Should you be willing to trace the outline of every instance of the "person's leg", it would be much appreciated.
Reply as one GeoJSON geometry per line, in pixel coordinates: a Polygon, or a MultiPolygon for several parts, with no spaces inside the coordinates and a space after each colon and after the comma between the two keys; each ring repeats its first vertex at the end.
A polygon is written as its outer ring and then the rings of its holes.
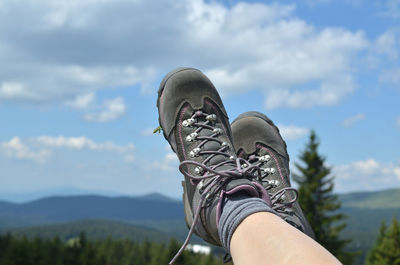
{"type": "MultiPolygon", "coordinates": [[[[264,114],[252,111],[241,114],[231,124],[235,148],[239,157],[251,160],[252,164],[258,166],[262,171],[262,184],[271,196],[273,213],[264,212],[250,215],[243,219],[237,229],[232,231],[222,226],[226,235],[229,231],[231,237],[229,246],[224,246],[231,252],[235,265],[246,264],[305,264],[309,265],[318,264],[339,264],[341,263],[313,239],[314,234],[297,201],[297,194],[290,184],[289,157],[285,142],[280,134],[278,127],[264,114]]],[[[229,206],[233,209],[238,206],[231,203],[229,206]]]]}
{"type": "Polygon", "coordinates": [[[315,241],[274,214],[266,212],[260,212],[251,215],[244,219],[234,232],[230,244],[230,250],[233,261],[235,265],[244,265],[248,264],[255,265],[268,265],[272,264],[277,265],[293,264],[306,265],[337,265],[341,264],[336,258],[315,241]]]}

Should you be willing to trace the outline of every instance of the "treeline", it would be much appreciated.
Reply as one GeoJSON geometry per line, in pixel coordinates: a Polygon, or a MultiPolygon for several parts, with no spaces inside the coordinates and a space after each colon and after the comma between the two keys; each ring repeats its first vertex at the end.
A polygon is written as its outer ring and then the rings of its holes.
{"type": "MultiPolygon", "coordinates": [[[[393,219],[392,224],[388,229],[384,223],[380,230],[380,234],[375,245],[372,250],[356,251],[351,251],[350,246],[352,240],[359,241],[357,238],[350,239],[341,237],[346,237],[343,231],[347,225],[347,218],[344,214],[340,212],[341,204],[338,196],[334,192],[334,177],[331,173],[332,169],[326,162],[326,157],[319,153],[319,148],[320,142],[315,132],[311,131],[308,141],[304,149],[300,154],[299,159],[300,163],[294,163],[298,173],[293,175],[293,180],[298,183],[299,198],[299,202],[303,211],[315,234],[315,240],[341,261],[345,265],[400,265],[400,227],[396,219],[393,219]]],[[[368,218],[357,220],[357,225],[362,226],[364,222],[368,222],[368,218]]]]}
{"type": "Polygon", "coordinates": [[[388,228],[385,222],[383,222],[380,228],[380,232],[378,237],[374,246],[369,253],[367,258],[366,265],[400,265],[400,225],[396,218],[393,218],[392,222],[388,228]]]}
{"type": "MultiPolygon", "coordinates": [[[[167,264],[180,248],[180,244],[175,239],[166,244],[145,241],[140,243],[129,240],[113,239],[100,240],[92,241],[87,239],[84,233],[81,233],[80,237],[64,242],[57,237],[53,239],[48,239],[38,238],[31,239],[16,237],[9,234],[0,236],[0,265],[106,265],[154,265],[167,264]]],[[[197,265],[223,265],[222,258],[211,255],[196,254],[189,251],[185,251],[174,264],[197,265]]]]}

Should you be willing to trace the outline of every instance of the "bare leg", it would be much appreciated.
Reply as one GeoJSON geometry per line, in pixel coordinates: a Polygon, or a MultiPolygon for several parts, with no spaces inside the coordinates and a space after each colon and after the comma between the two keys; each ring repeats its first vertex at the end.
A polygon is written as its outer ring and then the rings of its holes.
{"type": "Polygon", "coordinates": [[[298,264],[301,265],[340,265],[341,263],[330,253],[315,241],[287,223],[279,217],[271,213],[264,212],[260,212],[248,216],[236,229],[232,237],[230,245],[231,254],[235,265],[272,265],[290,265],[298,264]]]}

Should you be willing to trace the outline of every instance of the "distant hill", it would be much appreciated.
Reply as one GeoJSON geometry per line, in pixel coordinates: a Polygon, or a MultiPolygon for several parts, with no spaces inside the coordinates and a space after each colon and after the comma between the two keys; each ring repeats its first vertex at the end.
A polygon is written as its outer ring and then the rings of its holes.
{"type": "Polygon", "coordinates": [[[6,201],[20,203],[28,202],[42,198],[56,196],[67,196],[86,195],[93,194],[97,195],[114,197],[118,196],[122,196],[121,194],[111,191],[94,189],[82,189],[74,187],[58,187],[60,188],[43,189],[35,191],[27,192],[8,192],[4,190],[0,191],[0,201],[6,201]]]}
{"type": "Polygon", "coordinates": [[[56,236],[65,241],[69,239],[77,237],[81,232],[85,232],[87,238],[95,240],[96,239],[104,239],[108,237],[123,239],[128,239],[136,241],[143,241],[145,240],[161,242],[166,242],[171,238],[175,236],[155,229],[115,221],[105,220],[80,220],[66,223],[45,225],[30,227],[16,228],[6,231],[16,236],[25,236],[29,238],[39,237],[46,238],[53,238],[56,236]]]}
{"type": "Polygon", "coordinates": [[[364,264],[366,256],[369,250],[374,244],[379,232],[379,228],[382,222],[390,223],[392,218],[395,217],[400,221],[400,189],[391,189],[387,190],[374,192],[357,192],[339,195],[339,200],[343,203],[340,211],[348,217],[345,219],[347,226],[342,233],[343,238],[351,239],[353,241],[348,245],[348,249],[354,251],[361,251],[361,255],[354,265],[359,265],[364,264]]]}
{"type": "MultiPolygon", "coordinates": [[[[95,195],[61,196],[57,196],[49,197],[25,203],[13,203],[0,201],[0,230],[9,227],[17,227],[56,223],[87,219],[100,219],[139,223],[147,225],[161,222],[165,222],[176,225],[175,221],[179,220],[177,223],[181,224],[183,219],[183,207],[182,202],[157,193],[150,194],[138,197],[110,197],[95,195]]],[[[343,207],[340,209],[349,216],[348,222],[351,229],[361,230],[365,231],[374,229],[379,226],[382,219],[388,220],[393,216],[397,216],[400,211],[400,188],[376,192],[358,192],[338,195],[343,207]]]]}
{"type": "MultiPolygon", "coordinates": [[[[10,231],[19,235],[58,236],[64,238],[70,235],[77,235],[79,230],[85,231],[90,238],[101,238],[111,235],[115,237],[126,235],[133,239],[141,240],[146,237],[159,240],[173,236],[182,240],[186,235],[188,230],[184,222],[182,202],[156,193],[138,197],[111,197],[92,195],[68,196],[61,196],[49,197],[25,203],[0,202],[0,232],[10,231]],[[86,219],[103,219],[101,220],[90,220],[86,219]]],[[[366,253],[374,243],[382,220],[390,222],[393,217],[400,219],[400,188],[376,192],[357,192],[339,195],[342,205],[340,211],[347,216],[346,222],[347,226],[342,234],[344,238],[352,239],[349,250],[363,250],[363,254],[356,264],[362,264],[366,253]]],[[[195,241],[201,241],[195,237],[195,241]]]]}
{"type": "Polygon", "coordinates": [[[179,204],[179,200],[174,199],[159,193],[153,192],[155,193],[152,193],[136,197],[134,198],[145,200],[159,201],[174,202],[178,202],[179,204]]]}
{"type": "Polygon", "coordinates": [[[400,189],[391,189],[387,190],[374,192],[356,192],[344,194],[340,194],[339,198],[342,203],[342,207],[351,208],[374,209],[385,209],[400,208],[400,189]]]}
{"type": "Polygon", "coordinates": [[[0,224],[14,227],[23,226],[28,226],[64,222],[86,219],[103,219],[124,221],[141,220],[164,220],[183,219],[183,206],[181,202],[159,195],[152,194],[152,195],[141,197],[110,197],[91,195],[49,197],[25,203],[16,203],[0,202],[0,224]]]}

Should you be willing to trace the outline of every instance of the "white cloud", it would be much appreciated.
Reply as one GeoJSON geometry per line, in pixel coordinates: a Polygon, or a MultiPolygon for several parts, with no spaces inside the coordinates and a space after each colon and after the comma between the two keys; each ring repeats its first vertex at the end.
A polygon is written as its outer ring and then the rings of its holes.
{"type": "Polygon", "coordinates": [[[24,143],[23,143],[19,137],[14,137],[9,141],[0,143],[1,150],[3,153],[9,157],[18,159],[23,160],[32,160],[38,162],[45,162],[50,155],[51,154],[50,150],[45,149],[41,149],[36,151],[33,151],[31,147],[30,147],[24,143]]]}
{"type": "Polygon", "coordinates": [[[86,111],[83,115],[83,120],[90,122],[108,122],[117,119],[125,114],[126,108],[124,98],[120,97],[115,98],[106,100],[101,104],[97,104],[95,93],[91,92],[92,93],[87,93],[76,96],[75,99],[65,102],[65,105],[71,107],[71,108],[86,111]]]}
{"type": "Polygon", "coordinates": [[[287,141],[294,140],[298,139],[305,136],[307,133],[308,135],[309,130],[308,128],[300,127],[293,125],[285,126],[287,125],[278,125],[278,127],[283,138],[283,139],[287,141]]]}
{"type": "MultiPolygon", "coordinates": [[[[124,87],[128,86],[139,85],[144,93],[148,92],[155,75],[154,70],[149,67],[140,68],[132,65],[108,66],[95,67],[82,65],[75,65],[65,64],[61,61],[58,65],[46,65],[42,63],[33,62],[25,62],[18,67],[18,72],[10,73],[14,67],[11,62],[9,68],[5,73],[0,70],[0,78],[6,80],[10,78],[23,81],[9,81],[0,83],[0,100],[4,101],[23,102],[41,103],[52,102],[72,102],[82,95],[90,95],[95,90],[107,88],[124,87]]],[[[0,46],[0,60],[2,51],[0,46]]]]}
{"type": "Polygon", "coordinates": [[[397,28],[393,29],[389,29],[378,37],[371,56],[373,65],[377,68],[382,69],[379,75],[379,81],[396,85],[400,85],[400,66],[397,62],[399,57],[400,49],[400,30],[397,28]]]}
{"type": "MultiPolygon", "coordinates": [[[[24,87],[17,96],[0,98],[14,101],[23,99],[35,102],[74,101],[78,97],[100,89],[139,85],[144,92],[151,90],[157,77],[177,65],[194,65],[204,70],[222,93],[242,92],[257,89],[269,96],[284,91],[293,103],[288,104],[282,101],[266,105],[273,108],[284,107],[319,106],[336,104],[354,90],[354,84],[345,83],[345,88],[331,84],[338,84],[337,80],[351,80],[353,61],[368,43],[362,32],[353,32],[338,28],[318,28],[295,16],[295,5],[252,3],[239,2],[229,7],[213,1],[196,0],[174,1],[130,1],[126,0],[100,1],[89,0],[60,2],[47,0],[39,1],[30,0],[22,2],[8,0],[3,2],[4,11],[0,17],[0,61],[10,62],[0,70],[0,80],[17,80],[24,87]],[[302,103],[294,102],[294,96],[307,97],[311,95],[310,99],[302,103]],[[305,91],[294,88],[308,83],[311,87],[305,91]],[[21,24],[18,17],[24,17],[25,23],[21,24]],[[15,32],[19,32],[17,39],[15,32]]],[[[88,120],[113,120],[113,115],[99,113],[86,116],[88,120]]]]}
{"type": "Polygon", "coordinates": [[[76,137],[68,137],[60,136],[56,137],[48,136],[40,136],[35,139],[36,141],[44,146],[49,147],[58,148],[83,149],[98,151],[109,151],[122,152],[120,153],[133,151],[134,147],[134,144],[122,145],[117,145],[109,141],[110,142],[97,143],[89,138],[84,136],[76,137]]]}
{"type": "Polygon", "coordinates": [[[65,148],[75,150],[83,150],[115,152],[124,156],[126,161],[129,162],[134,161],[134,157],[133,153],[135,148],[133,144],[119,145],[109,141],[105,142],[96,142],[91,139],[84,136],[76,137],[70,137],[58,136],[56,137],[43,135],[35,138],[21,140],[21,138],[17,136],[8,141],[0,143],[0,151],[9,157],[25,160],[32,160],[38,162],[47,162],[55,149],[61,149],[65,148]]]}
{"type": "Polygon", "coordinates": [[[387,82],[395,84],[400,84],[400,67],[398,67],[396,68],[390,69],[383,71],[379,78],[381,82],[387,82]]]}
{"type": "Polygon", "coordinates": [[[124,156],[126,162],[131,163],[135,161],[136,161],[136,157],[132,154],[127,154],[126,156],[125,154],[125,158],[124,156]]]}
{"type": "Polygon", "coordinates": [[[377,170],[379,169],[379,164],[376,160],[369,158],[371,159],[369,159],[362,161],[357,161],[353,162],[350,166],[347,167],[351,167],[353,168],[360,173],[365,175],[368,174],[372,174],[377,170]]]}
{"type": "Polygon", "coordinates": [[[378,37],[374,46],[375,50],[378,54],[383,54],[387,56],[390,60],[395,60],[398,58],[397,41],[397,34],[398,32],[394,30],[388,30],[378,37]]]}
{"type": "Polygon", "coordinates": [[[141,135],[144,136],[150,136],[155,134],[153,133],[155,128],[145,128],[147,129],[143,129],[141,132],[141,135]]]}
{"type": "Polygon", "coordinates": [[[384,12],[383,10],[380,14],[384,16],[392,17],[392,18],[396,19],[400,18],[400,0],[387,0],[385,1],[384,2],[384,12]]]}
{"type": "Polygon", "coordinates": [[[350,75],[345,77],[341,77],[335,80],[331,80],[323,83],[319,89],[296,91],[286,89],[274,90],[267,92],[265,104],[266,108],[271,109],[280,107],[303,108],[307,108],[315,106],[331,106],[336,104],[344,97],[354,91],[355,86],[350,75]]]}
{"type": "Polygon", "coordinates": [[[327,4],[333,1],[331,0],[306,0],[307,4],[311,6],[312,7],[322,4],[327,4]]]}
{"type": "Polygon", "coordinates": [[[90,67],[77,65],[68,65],[60,68],[58,71],[63,71],[62,75],[73,82],[79,85],[95,88],[110,87],[127,86],[142,83],[143,87],[147,85],[148,79],[154,78],[154,70],[150,67],[142,69],[132,66],[121,66],[117,67],[111,66],[90,67]]]}
{"type": "Polygon", "coordinates": [[[0,83],[0,100],[7,100],[28,101],[35,101],[40,99],[40,96],[33,93],[23,84],[19,82],[2,82],[4,83],[0,83]]]}
{"type": "Polygon", "coordinates": [[[162,171],[170,171],[170,172],[179,170],[178,169],[179,163],[179,161],[175,153],[171,152],[168,152],[161,161],[154,161],[151,163],[152,169],[156,168],[162,171]]]}
{"type": "Polygon", "coordinates": [[[344,192],[358,190],[374,190],[387,188],[400,187],[400,163],[380,162],[372,158],[369,158],[365,160],[355,161],[348,164],[333,166],[333,173],[336,177],[336,187],[337,191],[344,192]]]}
{"type": "Polygon", "coordinates": [[[364,113],[360,113],[345,119],[342,124],[343,124],[344,127],[351,127],[357,123],[358,122],[365,119],[365,117],[366,117],[364,113]]]}
{"type": "Polygon", "coordinates": [[[84,120],[91,122],[106,122],[114,120],[124,115],[126,110],[126,106],[123,98],[122,97],[118,97],[110,100],[106,100],[103,105],[104,109],[104,110],[97,112],[88,113],[83,116],[84,120]]]}
{"type": "Polygon", "coordinates": [[[399,57],[400,37],[400,32],[399,28],[392,27],[388,29],[376,38],[376,39],[369,47],[368,56],[367,54],[366,60],[369,65],[372,69],[384,69],[380,75],[381,81],[389,81],[387,80],[383,80],[387,74],[387,72],[391,72],[395,69],[397,64],[396,63],[399,57]]]}
{"type": "Polygon", "coordinates": [[[93,93],[89,93],[78,95],[76,96],[74,100],[70,101],[67,101],[66,104],[68,106],[77,109],[85,109],[89,107],[94,102],[95,98],[95,94],[92,92],[93,93]]]}

